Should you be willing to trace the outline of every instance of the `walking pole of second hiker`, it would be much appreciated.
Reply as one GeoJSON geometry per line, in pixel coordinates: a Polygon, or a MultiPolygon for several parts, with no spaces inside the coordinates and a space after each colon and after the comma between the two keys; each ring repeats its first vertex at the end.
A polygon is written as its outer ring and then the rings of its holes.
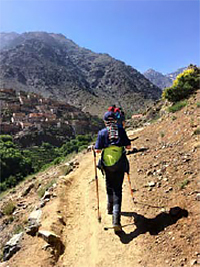
{"type": "Polygon", "coordinates": [[[94,148],[93,146],[94,161],[95,174],[96,188],[97,202],[98,219],[99,222],[101,222],[101,216],[99,208],[99,198],[98,183],[97,169],[96,162],[96,153],[94,148]]]}
{"type": "Polygon", "coordinates": [[[131,192],[131,196],[134,204],[134,202],[133,190],[131,186],[130,176],[129,171],[127,174],[129,186],[131,192]]]}

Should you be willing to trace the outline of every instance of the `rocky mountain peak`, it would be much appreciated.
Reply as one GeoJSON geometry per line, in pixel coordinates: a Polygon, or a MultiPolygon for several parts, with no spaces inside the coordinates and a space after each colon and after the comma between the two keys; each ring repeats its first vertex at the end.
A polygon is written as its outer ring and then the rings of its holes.
{"type": "Polygon", "coordinates": [[[101,115],[109,105],[115,103],[123,107],[124,110],[132,112],[143,108],[152,103],[161,96],[161,90],[150,82],[139,72],[135,69],[121,61],[115,59],[107,54],[99,53],[95,53],[87,49],[80,47],[71,40],[60,34],[41,32],[27,32],[18,35],[10,41],[5,42],[4,48],[1,52],[0,75],[0,81],[4,88],[10,88],[43,94],[46,98],[50,96],[56,99],[65,101],[93,114],[101,115]]]}
{"type": "Polygon", "coordinates": [[[167,87],[170,87],[175,79],[176,79],[177,75],[183,72],[186,68],[187,67],[182,67],[184,68],[180,68],[176,71],[165,75],[160,72],[157,71],[153,69],[149,69],[142,74],[154,84],[160,88],[163,89],[167,87]]]}

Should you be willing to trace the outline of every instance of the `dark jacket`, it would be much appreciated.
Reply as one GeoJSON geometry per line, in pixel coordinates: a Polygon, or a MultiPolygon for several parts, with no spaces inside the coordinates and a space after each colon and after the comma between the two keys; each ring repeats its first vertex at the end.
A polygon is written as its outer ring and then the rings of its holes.
{"type": "MultiPolygon", "coordinates": [[[[98,164],[98,166],[102,171],[102,167],[105,171],[114,172],[118,172],[119,170],[123,170],[124,172],[129,173],[129,162],[128,162],[124,149],[124,151],[121,158],[119,160],[115,165],[108,167],[104,165],[103,160],[103,153],[102,151],[102,156],[98,164]]],[[[95,145],[95,149],[101,149],[106,148],[110,146],[110,142],[108,132],[109,131],[105,128],[98,132],[98,137],[95,145]]],[[[119,135],[118,139],[116,140],[114,145],[119,146],[127,146],[131,144],[131,143],[128,137],[127,136],[126,131],[122,128],[118,127],[119,135]]]]}
{"type": "MultiPolygon", "coordinates": [[[[95,149],[102,149],[108,147],[110,144],[109,136],[108,134],[108,130],[105,128],[98,132],[98,137],[95,145],[95,149]]],[[[114,145],[119,146],[127,146],[131,144],[131,143],[128,137],[127,136],[126,131],[122,128],[120,128],[118,127],[119,138],[116,140],[114,145]]]]}

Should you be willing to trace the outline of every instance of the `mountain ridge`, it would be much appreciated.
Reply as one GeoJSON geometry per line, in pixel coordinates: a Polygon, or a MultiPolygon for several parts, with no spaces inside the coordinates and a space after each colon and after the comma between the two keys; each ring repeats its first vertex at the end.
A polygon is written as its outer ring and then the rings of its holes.
{"type": "Polygon", "coordinates": [[[79,107],[96,115],[102,115],[106,107],[114,103],[123,107],[125,111],[129,110],[135,112],[151,104],[161,96],[161,90],[156,86],[151,83],[139,72],[135,69],[121,61],[115,59],[107,54],[95,53],[90,50],[78,46],[72,40],[68,39],[61,34],[57,34],[42,32],[31,32],[21,34],[9,41],[4,41],[4,46],[1,51],[0,77],[0,81],[3,87],[7,88],[9,87],[18,90],[31,91],[37,93],[41,93],[46,97],[52,96],[55,98],[64,100],[69,103],[79,107]]]}
{"type": "Polygon", "coordinates": [[[151,68],[144,72],[143,75],[148,79],[154,84],[163,90],[164,88],[172,86],[173,82],[176,78],[178,74],[182,73],[187,67],[182,67],[173,72],[166,74],[164,74],[151,68]]]}

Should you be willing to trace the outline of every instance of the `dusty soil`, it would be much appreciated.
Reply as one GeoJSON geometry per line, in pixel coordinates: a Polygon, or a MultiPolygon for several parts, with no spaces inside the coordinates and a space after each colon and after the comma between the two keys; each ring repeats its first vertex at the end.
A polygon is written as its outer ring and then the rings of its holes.
{"type": "MultiPolygon", "coordinates": [[[[134,201],[132,200],[127,176],[124,177],[122,211],[122,218],[123,232],[119,235],[114,234],[113,229],[104,230],[104,227],[112,227],[112,216],[106,213],[105,179],[98,171],[101,222],[98,222],[94,173],[94,165],[92,152],[81,154],[75,158],[80,164],[67,176],[58,176],[57,185],[54,191],[55,195],[43,208],[42,223],[40,229],[51,230],[61,237],[64,249],[59,255],[50,247],[45,248],[46,242],[37,236],[32,237],[24,233],[21,250],[1,266],[18,267],[48,267],[52,266],[61,267],[105,267],[109,266],[124,267],[161,267],[195,266],[200,264],[199,229],[200,188],[199,173],[199,154],[200,144],[199,135],[193,133],[199,127],[200,109],[196,106],[199,100],[200,91],[195,96],[191,98],[188,105],[179,112],[166,114],[156,122],[147,126],[137,132],[129,131],[129,138],[140,137],[131,144],[140,151],[129,154],[131,184],[134,191],[134,201]]],[[[28,206],[18,218],[4,228],[0,236],[1,240],[8,238],[8,231],[12,232],[14,224],[21,223],[27,216],[39,200],[36,194],[38,188],[34,188],[23,200],[28,206]]],[[[45,179],[56,176],[56,170],[52,169],[43,174],[45,179]]],[[[17,200],[19,189],[12,194],[12,198],[17,200]]],[[[6,196],[2,201],[7,201],[11,196],[6,196]]],[[[0,223],[5,220],[5,216],[0,219],[0,223]]],[[[41,174],[38,174],[37,179],[41,178],[41,174]]]]}

